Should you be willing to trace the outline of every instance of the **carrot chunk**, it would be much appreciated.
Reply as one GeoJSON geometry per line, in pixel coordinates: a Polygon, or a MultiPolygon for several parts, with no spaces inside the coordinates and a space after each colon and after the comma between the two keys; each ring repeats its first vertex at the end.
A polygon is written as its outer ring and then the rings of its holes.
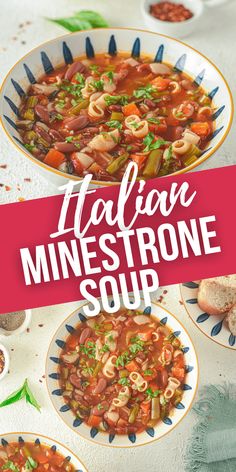
{"type": "Polygon", "coordinates": [[[98,427],[101,421],[101,417],[100,416],[92,415],[91,415],[88,420],[87,423],[89,426],[94,427],[98,427]]]}
{"type": "Polygon", "coordinates": [[[170,79],[164,78],[160,76],[158,76],[151,82],[153,86],[157,88],[158,91],[163,91],[167,89],[169,85],[170,81],[170,79]]]}
{"type": "Polygon", "coordinates": [[[147,155],[143,154],[131,154],[130,157],[133,161],[134,162],[138,165],[138,166],[139,171],[146,160],[147,159],[147,155]]]}
{"type": "Polygon", "coordinates": [[[211,128],[208,122],[196,122],[191,124],[191,131],[195,133],[199,136],[201,137],[205,137],[209,135],[211,131],[211,128]]]}
{"type": "Polygon", "coordinates": [[[44,162],[45,163],[54,168],[56,168],[58,169],[61,164],[65,161],[65,154],[62,153],[54,149],[50,149],[45,157],[44,162]]]}
{"type": "Polygon", "coordinates": [[[122,107],[122,111],[125,116],[136,115],[141,116],[140,110],[139,109],[136,104],[132,102],[122,107]]]}
{"type": "Polygon", "coordinates": [[[125,365],[125,368],[130,372],[136,371],[139,370],[139,367],[137,363],[135,363],[137,362],[133,360],[131,361],[125,365]]]}

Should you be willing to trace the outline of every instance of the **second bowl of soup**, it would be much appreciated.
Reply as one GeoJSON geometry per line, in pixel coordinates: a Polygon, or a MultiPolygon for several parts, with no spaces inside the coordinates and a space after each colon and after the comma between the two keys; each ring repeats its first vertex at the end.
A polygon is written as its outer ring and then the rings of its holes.
{"type": "Polygon", "coordinates": [[[56,183],[63,183],[65,179],[81,180],[88,173],[92,174],[92,183],[96,185],[116,184],[120,182],[129,162],[135,162],[138,167],[138,178],[149,179],[187,171],[200,164],[218,148],[228,133],[232,119],[232,98],[226,82],[215,66],[202,55],[184,44],[173,39],[149,32],[124,29],[108,29],[77,33],[53,40],[34,50],[22,59],[9,73],[3,84],[0,108],[4,127],[9,137],[45,175],[56,183]]]}
{"type": "Polygon", "coordinates": [[[57,411],[66,424],[84,437],[104,445],[109,445],[121,447],[146,444],[170,432],[186,414],[190,407],[197,389],[198,369],[197,359],[191,340],[183,327],[173,315],[157,304],[147,307],[142,304],[138,310],[128,310],[124,308],[113,314],[109,314],[103,311],[96,317],[86,318],[83,312],[83,307],[71,315],[58,330],[50,345],[47,361],[47,380],[50,397],[57,411]]]}

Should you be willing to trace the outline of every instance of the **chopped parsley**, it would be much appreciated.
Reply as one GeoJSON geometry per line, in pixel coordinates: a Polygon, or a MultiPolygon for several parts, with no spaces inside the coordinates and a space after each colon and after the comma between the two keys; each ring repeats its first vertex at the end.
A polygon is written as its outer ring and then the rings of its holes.
{"type": "Polygon", "coordinates": [[[156,390],[154,391],[150,388],[148,388],[145,392],[149,400],[150,399],[155,398],[159,396],[162,393],[161,390],[156,390]]]}
{"type": "Polygon", "coordinates": [[[20,471],[17,465],[15,465],[13,461],[10,460],[6,462],[1,468],[3,470],[7,470],[9,469],[13,471],[14,472],[18,472],[20,471]]]}
{"type": "Polygon", "coordinates": [[[129,378],[125,377],[121,378],[120,378],[118,382],[118,384],[122,385],[123,386],[128,386],[130,385],[130,381],[129,378]]]}
{"type": "Polygon", "coordinates": [[[116,361],[116,367],[122,366],[120,367],[125,367],[126,363],[129,362],[129,355],[128,351],[125,351],[124,353],[119,356],[118,357],[116,361]]]}
{"type": "Polygon", "coordinates": [[[82,344],[80,346],[80,351],[86,355],[87,355],[88,358],[95,358],[96,348],[95,343],[90,341],[88,341],[86,346],[82,344]]]}
{"type": "Polygon", "coordinates": [[[103,91],[104,84],[103,80],[99,79],[100,80],[96,80],[92,82],[91,81],[92,88],[93,86],[96,90],[100,91],[103,91]]]}
{"type": "Polygon", "coordinates": [[[154,117],[149,117],[151,118],[147,118],[147,121],[154,124],[159,125],[160,124],[160,120],[159,119],[154,117]]]}
{"type": "Polygon", "coordinates": [[[24,147],[30,152],[32,152],[34,150],[35,146],[30,144],[26,144],[28,143],[24,144],[24,147]]]}
{"type": "Polygon", "coordinates": [[[144,371],[144,375],[147,376],[152,376],[153,374],[153,370],[152,369],[148,369],[144,371]]]}
{"type": "Polygon", "coordinates": [[[136,98],[150,99],[154,98],[152,96],[152,93],[156,92],[156,90],[151,84],[147,84],[149,85],[139,87],[137,90],[135,90],[133,94],[136,98]]]}
{"type": "Polygon", "coordinates": [[[81,97],[81,91],[83,87],[84,89],[85,84],[85,80],[83,76],[81,74],[77,74],[76,76],[76,80],[80,83],[71,83],[67,81],[63,82],[61,85],[61,89],[66,91],[70,94],[76,97],[81,97]]]}
{"type": "Polygon", "coordinates": [[[157,138],[159,139],[155,140],[155,135],[151,132],[149,132],[145,138],[144,137],[143,143],[145,146],[145,147],[144,151],[146,152],[158,149],[162,146],[166,144],[168,142],[161,138],[157,138]]]}
{"type": "Polygon", "coordinates": [[[73,141],[73,136],[69,136],[65,138],[65,140],[68,144],[69,143],[73,141]]]}
{"type": "Polygon", "coordinates": [[[63,120],[64,119],[62,115],[58,113],[54,115],[54,119],[59,120],[63,120]]]}
{"type": "Polygon", "coordinates": [[[94,72],[98,72],[99,70],[99,66],[94,64],[91,64],[89,67],[90,70],[94,72]]]}
{"type": "Polygon", "coordinates": [[[108,127],[120,129],[122,128],[122,124],[117,120],[111,120],[107,122],[106,123],[106,124],[108,127]]]}
{"type": "Polygon", "coordinates": [[[104,353],[109,351],[109,346],[106,344],[104,344],[102,348],[100,350],[101,353],[104,353]]]}
{"type": "Polygon", "coordinates": [[[121,104],[122,106],[127,104],[128,102],[128,95],[112,95],[114,96],[109,96],[105,97],[105,101],[108,107],[109,106],[115,104],[121,104]]]}
{"type": "Polygon", "coordinates": [[[132,354],[136,354],[141,351],[143,350],[144,346],[145,343],[137,336],[133,338],[131,338],[131,343],[132,343],[129,347],[129,349],[132,354]]]}

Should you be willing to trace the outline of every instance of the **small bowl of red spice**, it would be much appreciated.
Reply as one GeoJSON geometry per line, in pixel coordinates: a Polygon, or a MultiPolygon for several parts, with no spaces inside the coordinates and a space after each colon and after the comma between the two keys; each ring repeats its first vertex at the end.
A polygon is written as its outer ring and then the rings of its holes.
{"type": "Polygon", "coordinates": [[[9,368],[10,359],[8,351],[4,345],[0,344],[0,381],[3,379],[8,372],[9,368]]]}
{"type": "Polygon", "coordinates": [[[197,21],[203,13],[204,8],[202,0],[179,0],[173,0],[169,1],[161,0],[144,0],[142,3],[142,11],[146,25],[150,29],[156,32],[166,34],[170,36],[179,38],[190,35],[195,28],[197,21]]]}

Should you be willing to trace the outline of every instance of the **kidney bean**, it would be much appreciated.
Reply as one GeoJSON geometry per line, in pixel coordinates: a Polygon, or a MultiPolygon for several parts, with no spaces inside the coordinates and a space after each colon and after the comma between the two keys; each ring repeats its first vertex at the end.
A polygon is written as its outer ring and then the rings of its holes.
{"type": "Polygon", "coordinates": [[[59,151],[63,153],[72,152],[78,150],[78,149],[73,143],[61,142],[55,142],[54,144],[54,148],[58,151],[59,151]]]}
{"type": "Polygon", "coordinates": [[[87,327],[86,329],[85,327],[81,333],[79,340],[80,345],[81,344],[85,344],[84,343],[86,340],[90,335],[92,331],[90,327],[87,327]]]}
{"type": "Polygon", "coordinates": [[[80,116],[76,118],[70,119],[72,120],[65,121],[65,127],[69,130],[77,130],[82,129],[86,127],[89,121],[88,117],[84,115],[85,116],[80,116]]]}
{"type": "Polygon", "coordinates": [[[88,127],[85,129],[81,130],[81,132],[83,135],[84,137],[87,134],[93,134],[91,135],[99,133],[99,128],[97,127],[88,127]]]}
{"type": "Polygon", "coordinates": [[[59,131],[52,129],[50,129],[49,132],[50,137],[54,140],[59,141],[61,142],[63,139],[62,135],[59,132],[59,131]]]}
{"type": "Polygon", "coordinates": [[[71,384],[77,388],[79,388],[80,390],[81,386],[81,379],[75,374],[71,374],[73,375],[70,375],[69,379],[71,384]]]}
{"type": "Polygon", "coordinates": [[[144,104],[148,106],[149,109],[154,110],[156,107],[156,103],[150,99],[145,99],[144,102],[144,104]]]}
{"type": "Polygon", "coordinates": [[[47,131],[39,125],[35,124],[34,129],[34,131],[46,141],[46,142],[51,143],[51,139],[47,131]]]}
{"type": "Polygon", "coordinates": [[[109,407],[109,403],[106,401],[102,401],[104,402],[99,403],[99,407],[98,409],[98,405],[94,406],[92,409],[92,414],[96,416],[103,416],[103,414],[107,411],[109,407]]]}
{"type": "Polygon", "coordinates": [[[140,64],[137,68],[137,72],[146,72],[151,71],[150,66],[150,64],[148,63],[142,63],[144,64],[140,64]]]}
{"type": "Polygon", "coordinates": [[[120,112],[122,110],[122,106],[120,105],[119,105],[113,104],[115,105],[110,105],[108,108],[109,112],[110,111],[120,112]]]}
{"type": "Polygon", "coordinates": [[[98,381],[97,385],[96,386],[93,391],[93,394],[99,394],[103,392],[107,385],[107,380],[104,378],[100,378],[98,381]]]}
{"type": "Polygon", "coordinates": [[[46,107],[43,106],[39,104],[37,104],[34,109],[35,111],[35,112],[42,121],[48,123],[50,119],[49,113],[46,107]]]}
{"type": "Polygon", "coordinates": [[[166,369],[163,369],[161,372],[161,382],[163,387],[166,387],[168,383],[168,374],[166,369]]]}
{"type": "Polygon", "coordinates": [[[85,73],[87,70],[86,66],[82,63],[79,61],[75,61],[69,66],[65,74],[64,78],[69,81],[71,80],[74,74],[79,73],[85,73]]]}
{"type": "Polygon", "coordinates": [[[181,126],[176,126],[178,127],[174,128],[173,133],[173,138],[174,140],[178,140],[182,138],[182,134],[184,130],[185,129],[181,126]]]}

